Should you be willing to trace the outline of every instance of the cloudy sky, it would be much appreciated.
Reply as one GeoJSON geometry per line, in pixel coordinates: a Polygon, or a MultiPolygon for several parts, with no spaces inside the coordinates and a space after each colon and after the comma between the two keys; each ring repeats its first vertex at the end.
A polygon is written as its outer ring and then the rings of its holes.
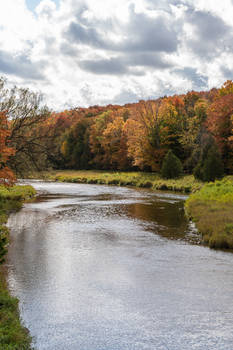
{"type": "Polygon", "coordinates": [[[49,107],[58,110],[71,107],[101,104],[134,102],[139,100],[177,93],[182,93],[192,89],[201,90],[218,87],[227,79],[233,79],[233,0],[214,1],[210,0],[6,0],[0,0],[0,76],[7,77],[8,83],[42,92],[49,107]]]}

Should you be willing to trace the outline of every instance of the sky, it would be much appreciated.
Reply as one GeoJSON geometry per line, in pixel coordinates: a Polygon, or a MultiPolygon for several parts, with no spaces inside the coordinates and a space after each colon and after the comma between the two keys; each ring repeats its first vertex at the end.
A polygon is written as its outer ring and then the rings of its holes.
{"type": "Polygon", "coordinates": [[[213,87],[220,87],[227,79],[233,79],[233,0],[116,0],[0,0],[0,76],[7,78],[8,84],[27,88],[43,94],[45,103],[51,108],[57,111],[80,106],[86,107],[92,105],[120,104],[167,95],[180,94],[192,90],[207,90],[213,87]]]}
{"type": "MultiPolygon", "coordinates": [[[[39,5],[40,1],[41,0],[26,0],[26,5],[29,10],[35,12],[36,7],[39,5]]],[[[53,2],[59,5],[59,0],[53,0],[53,2]]]]}

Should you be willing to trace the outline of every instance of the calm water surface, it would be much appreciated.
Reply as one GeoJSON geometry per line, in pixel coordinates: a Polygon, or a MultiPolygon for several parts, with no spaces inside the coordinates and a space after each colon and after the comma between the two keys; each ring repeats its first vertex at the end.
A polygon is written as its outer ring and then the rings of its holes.
{"type": "Polygon", "coordinates": [[[21,211],[11,214],[8,224],[11,230],[12,243],[9,250],[8,260],[9,270],[9,285],[13,294],[19,297],[21,316],[35,340],[35,346],[39,350],[233,350],[233,254],[210,250],[197,244],[199,239],[194,228],[184,217],[183,202],[186,196],[126,188],[94,185],[33,182],[34,187],[42,193],[41,197],[34,203],[25,204],[21,211]]]}

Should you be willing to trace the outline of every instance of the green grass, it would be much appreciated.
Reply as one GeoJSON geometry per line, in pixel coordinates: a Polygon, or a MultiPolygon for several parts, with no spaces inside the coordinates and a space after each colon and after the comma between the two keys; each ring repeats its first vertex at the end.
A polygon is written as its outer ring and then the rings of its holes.
{"type": "Polygon", "coordinates": [[[1,187],[0,185],[0,201],[7,200],[20,201],[27,200],[35,196],[36,192],[34,188],[32,186],[28,185],[23,185],[25,186],[20,185],[16,185],[11,187],[6,187],[2,185],[1,187]]]}
{"type": "Polygon", "coordinates": [[[185,208],[187,213],[196,223],[198,230],[202,234],[204,242],[212,248],[233,249],[233,177],[228,177],[221,181],[217,181],[214,183],[210,183],[203,186],[201,190],[191,195],[187,200],[185,204],[185,208]]]}
{"type": "MultiPolygon", "coordinates": [[[[18,300],[10,295],[7,286],[3,267],[0,263],[0,350],[27,350],[31,349],[31,338],[27,330],[21,325],[18,307],[18,300]]],[[[8,213],[12,210],[18,210],[22,205],[23,201],[31,199],[36,193],[35,189],[31,186],[21,186],[17,185],[7,188],[0,185],[0,261],[3,257],[2,254],[6,253],[9,235],[8,229],[5,225],[8,217],[8,213]]]]}
{"type": "Polygon", "coordinates": [[[7,289],[7,284],[5,279],[5,275],[2,266],[0,266],[0,350],[28,350],[32,349],[31,344],[32,340],[26,328],[21,325],[20,318],[18,308],[18,299],[11,296],[7,289]]]}
{"type": "Polygon", "coordinates": [[[53,171],[36,174],[32,177],[36,178],[40,178],[57,181],[63,182],[84,183],[93,184],[91,183],[112,185],[141,187],[150,188],[157,190],[162,190],[177,191],[187,193],[194,192],[198,190],[203,186],[202,182],[196,180],[192,175],[188,175],[177,179],[162,179],[160,175],[156,173],[132,172],[121,172],[99,171],[90,170],[86,171],[65,170],[61,171],[53,171]]]}

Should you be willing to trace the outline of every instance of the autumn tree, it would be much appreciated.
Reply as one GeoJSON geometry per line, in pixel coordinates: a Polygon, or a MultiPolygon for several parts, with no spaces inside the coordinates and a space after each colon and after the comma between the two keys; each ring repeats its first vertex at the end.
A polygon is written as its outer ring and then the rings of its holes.
{"type": "Polygon", "coordinates": [[[199,161],[202,150],[203,145],[204,145],[203,141],[207,132],[206,128],[205,123],[207,116],[207,109],[209,104],[207,100],[202,98],[198,99],[196,94],[195,96],[195,101],[192,106],[194,112],[190,115],[188,114],[184,114],[182,122],[182,128],[180,134],[179,141],[183,148],[184,152],[183,158],[184,160],[184,167],[187,172],[191,173],[196,166],[199,161]]]}
{"type": "Polygon", "coordinates": [[[215,100],[209,107],[207,113],[207,117],[206,124],[207,128],[211,133],[214,137],[217,145],[218,145],[224,164],[225,169],[228,173],[233,171],[233,151],[232,138],[233,134],[232,132],[233,126],[232,122],[233,110],[233,94],[231,90],[231,85],[229,82],[226,86],[221,89],[220,97],[215,100]]]}
{"type": "Polygon", "coordinates": [[[105,151],[105,150],[102,143],[103,139],[103,134],[109,122],[113,121],[111,111],[106,111],[96,117],[93,124],[90,129],[90,136],[89,140],[90,144],[90,149],[93,155],[93,158],[91,162],[92,166],[97,168],[104,169],[108,168],[108,163],[106,162],[105,151]]]}
{"type": "Polygon", "coordinates": [[[183,99],[177,96],[173,96],[175,97],[171,97],[163,99],[159,111],[160,117],[163,122],[163,143],[167,145],[174,153],[174,154],[182,159],[184,156],[184,151],[179,139],[182,132],[182,128],[183,124],[185,111],[184,107],[184,103],[183,99]]]}
{"type": "Polygon", "coordinates": [[[223,96],[231,94],[233,94],[233,81],[231,80],[227,80],[219,90],[218,94],[220,95],[218,96],[223,96]]]}
{"type": "MultiPolygon", "coordinates": [[[[8,123],[7,118],[5,112],[0,112],[0,184],[2,185],[9,186],[13,184],[15,180],[15,177],[11,169],[7,165],[10,158],[15,153],[14,149],[8,146],[7,137],[9,136],[8,123]]],[[[0,214],[0,264],[4,262],[4,257],[7,251],[6,247],[8,243],[8,229],[3,225],[5,220],[5,216],[0,214]]],[[[1,207],[0,210],[1,212],[1,207]]]]}
{"type": "Polygon", "coordinates": [[[113,119],[107,125],[103,132],[103,136],[100,141],[102,147],[104,151],[104,164],[108,164],[109,168],[114,170],[118,169],[119,170],[125,170],[130,168],[131,164],[130,160],[127,153],[127,135],[125,127],[125,120],[127,120],[127,112],[123,110],[124,111],[119,111],[115,112],[112,116],[113,119]]]}
{"type": "Polygon", "coordinates": [[[194,91],[190,91],[192,92],[188,92],[184,97],[184,106],[186,113],[189,117],[193,117],[195,114],[194,107],[196,103],[200,97],[198,93],[194,91]]]}
{"type": "Polygon", "coordinates": [[[11,147],[9,147],[7,139],[9,137],[10,133],[8,129],[8,124],[6,114],[5,112],[0,112],[0,184],[9,185],[11,185],[15,180],[15,176],[11,169],[9,168],[8,164],[10,157],[14,155],[15,154],[15,150],[11,147]]]}
{"type": "Polygon", "coordinates": [[[127,135],[128,139],[127,143],[128,149],[128,154],[133,160],[133,165],[138,167],[142,170],[149,169],[157,172],[160,169],[162,160],[167,149],[166,138],[167,131],[162,118],[159,113],[159,109],[161,104],[161,100],[157,101],[141,101],[135,105],[131,112],[132,118],[127,120],[126,125],[127,135]]]}
{"type": "Polygon", "coordinates": [[[77,119],[74,111],[65,110],[65,111],[58,113],[52,113],[40,124],[39,128],[36,128],[41,135],[47,135],[47,137],[42,137],[40,142],[40,146],[42,149],[42,156],[43,158],[41,164],[39,164],[41,168],[45,167],[51,167],[57,169],[61,168],[65,168],[67,161],[62,153],[62,145],[64,141],[65,136],[70,132],[73,125],[75,125],[77,119]]]}
{"type": "Polygon", "coordinates": [[[22,174],[23,173],[33,167],[38,169],[38,165],[43,156],[46,158],[45,151],[41,141],[50,137],[47,132],[42,133],[41,125],[45,121],[49,114],[49,112],[46,106],[42,106],[42,95],[30,91],[26,89],[14,87],[10,89],[6,88],[4,79],[0,79],[0,112],[6,111],[6,115],[9,121],[9,130],[10,132],[7,138],[8,143],[16,150],[14,156],[10,159],[9,164],[14,171],[22,174]]]}

